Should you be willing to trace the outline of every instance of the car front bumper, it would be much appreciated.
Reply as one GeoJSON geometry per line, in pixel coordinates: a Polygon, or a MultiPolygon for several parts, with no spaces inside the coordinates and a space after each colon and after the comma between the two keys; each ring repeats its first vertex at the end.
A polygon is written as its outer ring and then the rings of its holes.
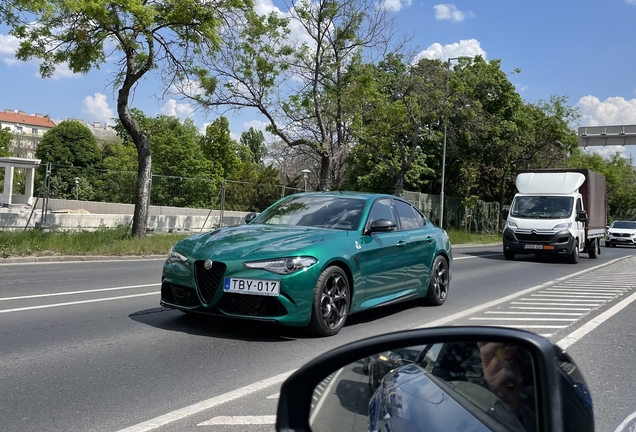
{"type": "Polygon", "coordinates": [[[606,235],[605,240],[606,244],[610,244],[625,245],[632,246],[636,245],[636,237],[626,237],[620,236],[620,237],[613,235],[606,235]]]}
{"type": "Polygon", "coordinates": [[[536,254],[559,255],[567,256],[571,253],[575,246],[576,242],[576,238],[567,230],[560,231],[556,233],[543,234],[529,233],[518,233],[509,228],[505,228],[503,235],[503,244],[504,252],[511,252],[515,254],[536,254]]]}
{"type": "Polygon", "coordinates": [[[208,274],[202,272],[203,260],[172,263],[165,262],[163,268],[160,305],[165,307],[207,314],[228,316],[254,320],[274,321],[289,326],[304,326],[308,324],[311,316],[314,290],[317,279],[315,265],[305,270],[288,275],[280,275],[263,270],[245,269],[241,263],[213,263],[218,266],[216,271],[208,274]],[[265,280],[280,280],[280,294],[276,296],[268,296],[225,292],[223,288],[225,277],[265,280]]]}

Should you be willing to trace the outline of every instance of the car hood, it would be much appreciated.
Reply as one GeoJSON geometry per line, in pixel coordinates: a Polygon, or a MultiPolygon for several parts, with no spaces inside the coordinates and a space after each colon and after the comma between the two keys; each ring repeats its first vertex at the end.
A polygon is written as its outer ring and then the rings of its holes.
{"type": "Polygon", "coordinates": [[[302,252],[305,248],[334,239],[348,236],[348,231],[307,227],[282,226],[278,225],[239,225],[192,236],[183,240],[175,245],[176,250],[196,260],[201,259],[220,259],[225,260],[246,258],[255,259],[285,256],[290,253],[297,252],[302,252]]]}
{"type": "Polygon", "coordinates": [[[623,228],[609,228],[607,232],[619,234],[617,233],[624,234],[630,234],[634,232],[636,232],[636,228],[629,229],[623,228]]]}

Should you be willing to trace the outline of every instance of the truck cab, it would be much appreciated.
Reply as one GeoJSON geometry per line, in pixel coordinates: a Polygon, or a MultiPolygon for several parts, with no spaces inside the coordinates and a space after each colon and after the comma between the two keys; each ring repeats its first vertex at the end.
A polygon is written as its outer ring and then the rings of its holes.
{"type": "Polygon", "coordinates": [[[602,177],[603,193],[603,218],[605,214],[604,189],[605,185],[603,177],[588,170],[579,170],[585,172],[571,172],[563,170],[546,170],[533,172],[523,172],[518,175],[516,181],[518,192],[515,196],[510,209],[502,211],[502,218],[506,220],[503,232],[503,251],[506,259],[511,260],[518,254],[530,254],[564,256],[572,263],[577,263],[581,252],[587,252],[591,258],[596,258],[600,250],[599,241],[604,235],[605,223],[600,230],[589,228],[590,211],[598,220],[599,209],[589,207],[598,201],[598,197],[590,197],[590,193],[598,195],[597,188],[588,187],[583,188],[586,182],[591,183],[590,177],[595,175],[602,177]]]}

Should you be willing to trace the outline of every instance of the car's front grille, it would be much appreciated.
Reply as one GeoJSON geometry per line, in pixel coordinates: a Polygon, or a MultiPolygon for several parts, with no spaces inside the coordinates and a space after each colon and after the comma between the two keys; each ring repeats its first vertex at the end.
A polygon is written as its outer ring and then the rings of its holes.
{"type": "Polygon", "coordinates": [[[220,310],[229,314],[269,317],[274,316],[282,316],[287,314],[285,307],[278,301],[276,297],[252,295],[228,293],[224,293],[217,305],[220,310]]]}
{"type": "Polygon", "coordinates": [[[171,284],[166,282],[162,284],[161,292],[162,298],[169,303],[181,306],[189,307],[200,306],[201,304],[197,296],[195,291],[191,288],[183,286],[171,284]]]}
{"type": "Polygon", "coordinates": [[[629,233],[620,233],[615,235],[618,237],[631,237],[631,234],[629,233]]]}
{"type": "Polygon", "coordinates": [[[522,241],[531,242],[545,243],[549,242],[552,237],[552,234],[523,234],[517,233],[516,235],[518,239],[518,240],[522,241]]]}
{"type": "Polygon", "coordinates": [[[205,303],[210,303],[212,300],[222,280],[226,267],[224,263],[214,261],[212,267],[207,271],[204,266],[204,261],[195,261],[195,273],[196,281],[199,291],[201,297],[205,303]]]}

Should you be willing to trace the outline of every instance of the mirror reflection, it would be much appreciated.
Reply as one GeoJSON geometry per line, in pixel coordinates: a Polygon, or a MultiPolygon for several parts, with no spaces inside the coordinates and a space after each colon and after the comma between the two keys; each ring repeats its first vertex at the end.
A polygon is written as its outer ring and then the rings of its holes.
{"type": "Polygon", "coordinates": [[[532,432],[539,430],[536,403],[536,378],[532,357],[526,349],[512,345],[490,342],[452,342],[400,348],[379,353],[351,364],[327,376],[315,389],[311,407],[310,426],[313,432],[346,431],[403,431],[407,432],[432,431],[493,431],[532,432]]]}

